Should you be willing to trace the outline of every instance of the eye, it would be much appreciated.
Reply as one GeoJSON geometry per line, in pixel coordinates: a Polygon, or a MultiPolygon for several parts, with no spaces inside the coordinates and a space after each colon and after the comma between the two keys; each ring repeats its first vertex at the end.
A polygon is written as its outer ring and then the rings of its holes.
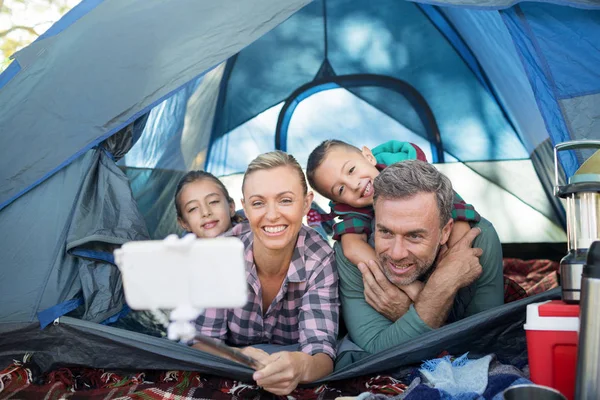
{"type": "Polygon", "coordinates": [[[393,236],[393,234],[390,230],[383,228],[379,228],[378,231],[381,237],[388,238],[393,236]]]}
{"type": "Polygon", "coordinates": [[[352,174],[354,172],[355,168],[355,166],[351,167],[349,170],[349,174],[352,174]]]}
{"type": "Polygon", "coordinates": [[[220,200],[213,200],[208,203],[211,205],[215,205],[220,203],[220,200]]]}
{"type": "Polygon", "coordinates": [[[410,233],[408,236],[409,240],[413,241],[414,242],[419,241],[424,237],[420,234],[416,233],[410,233]]]}
{"type": "Polygon", "coordinates": [[[186,212],[190,213],[196,210],[198,208],[196,207],[192,207],[186,212]]]}
{"type": "Polygon", "coordinates": [[[254,207],[259,207],[263,205],[263,202],[261,201],[255,201],[250,204],[254,207]]]}
{"type": "Polygon", "coordinates": [[[344,186],[343,185],[339,187],[338,191],[338,195],[341,196],[344,190],[344,186]]]}
{"type": "Polygon", "coordinates": [[[279,201],[283,204],[289,204],[293,203],[293,200],[289,198],[284,198],[279,201]]]}

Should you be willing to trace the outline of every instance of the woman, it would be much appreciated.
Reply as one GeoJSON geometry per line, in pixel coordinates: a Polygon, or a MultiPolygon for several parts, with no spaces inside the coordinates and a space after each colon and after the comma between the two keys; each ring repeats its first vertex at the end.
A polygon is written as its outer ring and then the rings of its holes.
{"type": "Polygon", "coordinates": [[[243,351],[266,366],[255,372],[253,377],[264,389],[279,395],[289,394],[300,383],[308,383],[332,373],[338,324],[338,280],[333,250],[317,232],[303,225],[302,220],[309,210],[313,199],[313,192],[308,192],[305,178],[300,166],[292,156],[279,151],[262,154],[251,162],[244,176],[242,187],[243,197],[242,203],[248,222],[234,227],[230,234],[241,239],[244,243],[249,292],[248,304],[240,309],[208,309],[198,318],[197,325],[200,334],[221,339],[238,346],[250,346],[258,344],[297,345],[298,351],[280,351],[271,355],[254,347],[246,347],[243,351]]]}

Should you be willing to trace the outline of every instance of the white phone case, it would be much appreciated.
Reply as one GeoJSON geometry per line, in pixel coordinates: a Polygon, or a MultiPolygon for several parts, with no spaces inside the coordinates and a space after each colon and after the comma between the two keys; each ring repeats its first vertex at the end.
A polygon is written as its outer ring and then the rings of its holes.
{"type": "Polygon", "coordinates": [[[141,310],[156,309],[174,309],[181,306],[190,306],[197,309],[214,308],[234,308],[243,307],[247,301],[247,288],[244,258],[244,246],[240,240],[232,237],[209,239],[197,239],[191,236],[181,238],[171,237],[161,241],[144,241],[128,242],[114,252],[116,263],[121,271],[125,295],[128,305],[133,309],[141,310]]]}

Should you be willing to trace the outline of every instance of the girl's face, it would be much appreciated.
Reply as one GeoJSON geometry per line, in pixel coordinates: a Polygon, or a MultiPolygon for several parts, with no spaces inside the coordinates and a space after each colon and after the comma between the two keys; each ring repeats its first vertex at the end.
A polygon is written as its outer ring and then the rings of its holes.
{"type": "Polygon", "coordinates": [[[182,217],[178,217],[178,221],[181,227],[186,230],[193,233],[200,238],[213,238],[225,232],[232,227],[231,218],[235,213],[235,205],[233,202],[229,203],[218,184],[210,179],[202,179],[186,184],[182,189],[178,197],[178,202],[182,217]]]}
{"type": "Polygon", "coordinates": [[[270,250],[283,250],[295,247],[298,234],[301,228],[303,218],[309,210],[313,197],[312,191],[305,195],[303,187],[297,172],[291,167],[283,166],[265,170],[258,170],[247,176],[243,189],[244,198],[243,203],[245,213],[254,234],[254,246],[258,245],[270,250]]]}

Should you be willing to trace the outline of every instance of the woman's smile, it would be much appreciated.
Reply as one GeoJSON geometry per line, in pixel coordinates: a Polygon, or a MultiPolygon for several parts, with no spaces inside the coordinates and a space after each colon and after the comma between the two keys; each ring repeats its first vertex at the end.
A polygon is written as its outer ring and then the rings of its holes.
{"type": "Polygon", "coordinates": [[[263,229],[268,235],[272,236],[276,236],[282,234],[283,232],[287,227],[287,225],[279,225],[275,226],[264,226],[263,229]]]}

